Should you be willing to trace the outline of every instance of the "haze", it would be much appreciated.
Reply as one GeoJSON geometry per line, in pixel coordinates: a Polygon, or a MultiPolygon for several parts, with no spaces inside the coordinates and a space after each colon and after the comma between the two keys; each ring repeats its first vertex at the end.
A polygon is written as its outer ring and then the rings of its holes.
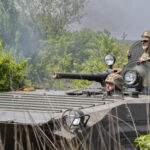
{"type": "Polygon", "coordinates": [[[113,36],[120,39],[123,33],[126,33],[127,35],[126,39],[129,40],[135,40],[140,39],[140,37],[143,31],[146,30],[150,29],[149,8],[150,10],[150,0],[89,0],[89,1],[85,6],[84,12],[85,14],[81,22],[81,24],[77,24],[73,26],[74,30],[84,28],[89,28],[95,31],[99,31],[98,30],[102,31],[106,29],[111,32],[112,36],[113,36]]]}

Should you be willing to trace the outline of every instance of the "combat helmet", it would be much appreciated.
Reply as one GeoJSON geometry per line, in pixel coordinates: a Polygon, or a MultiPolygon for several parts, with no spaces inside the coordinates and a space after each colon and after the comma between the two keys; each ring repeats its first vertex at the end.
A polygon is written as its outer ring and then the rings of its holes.
{"type": "Polygon", "coordinates": [[[147,30],[143,32],[141,36],[142,40],[150,40],[150,30],[147,30]]]}
{"type": "Polygon", "coordinates": [[[118,89],[122,90],[123,89],[124,81],[121,75],[115,73],[111,73],[113,74],[108,75],[105,81],[105,83],[111,83],[115,85],[118,89]]]}

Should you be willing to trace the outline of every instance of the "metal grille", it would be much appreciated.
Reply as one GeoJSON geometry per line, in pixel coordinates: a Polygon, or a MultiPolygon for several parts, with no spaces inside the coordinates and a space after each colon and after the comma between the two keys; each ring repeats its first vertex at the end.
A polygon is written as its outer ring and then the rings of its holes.
{"type": "Polygon", "coordinates": [[[47,112],[61,112],[67,109],[75,108],[77,109],[91,107],[98,105],[102,105],[113,101],[109,100],[109,101],[106,100],[102,100],[102,97],[90,97],[76,96],[58,95],[39,94],[28,93],[22,92],[7,92],[5,93],[0,93],[0,110],[13,111],[29,111],[47,112]]]}

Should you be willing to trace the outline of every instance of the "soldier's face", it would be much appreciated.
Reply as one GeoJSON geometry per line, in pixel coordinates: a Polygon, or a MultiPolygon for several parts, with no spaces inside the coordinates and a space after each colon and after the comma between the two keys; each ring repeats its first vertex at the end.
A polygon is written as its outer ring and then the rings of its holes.
{"type": "Polygon", "coordinates": [[[111,83],[106,83],[106,90],[107,92],[112,91],[115,89],[115,85],[111,83]]]}
{"type": "Polygon", "coordinates": [[[144,50],[148,48],[150,45],[150,41],[148,40],[142,40],[141,43],[142,43],[142,47],[144,50]]]}

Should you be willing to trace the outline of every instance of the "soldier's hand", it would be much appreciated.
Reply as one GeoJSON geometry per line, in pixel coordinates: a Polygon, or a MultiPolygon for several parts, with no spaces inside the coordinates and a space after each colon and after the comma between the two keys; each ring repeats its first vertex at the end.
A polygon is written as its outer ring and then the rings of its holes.
{"type": "Polygon", "coordinates": [[[127,57],[131,56],[130,51],[129,49],[126,54],[127,57]]]}
{"type": "Polygon", "coordinates": [[[112,72],[113,71],[115,73],[120,74],[122,70],[123,69],[117,68],[113,68],[112,72]]]}
{"type": "Polygon", "coordinates": [[[141,57],[140,59],[139,57],[139,61],[142,62],[147,61],[141,57]]]}

